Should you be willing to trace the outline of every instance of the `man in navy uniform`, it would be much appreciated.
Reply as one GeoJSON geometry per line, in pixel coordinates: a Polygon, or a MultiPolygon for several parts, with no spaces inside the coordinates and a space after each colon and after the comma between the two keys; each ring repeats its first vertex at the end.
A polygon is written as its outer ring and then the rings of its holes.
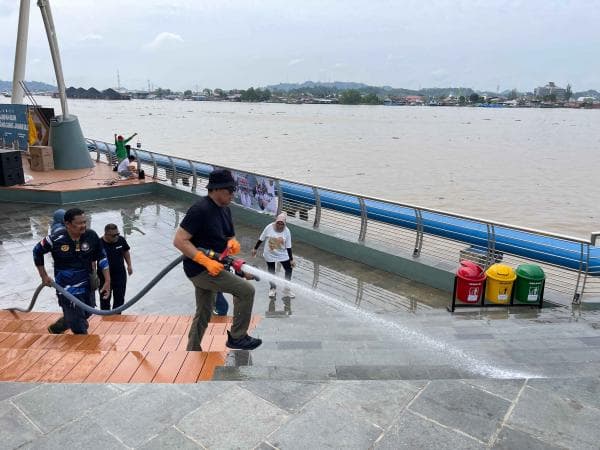
{"type": "MultiPolygon", "coordinates": [[[[92,230],[86,229],[87,221],[84,211],[78,208],[73,208],[66,211],[64,215],[65,229],[60,229],[41,240],[33,249],[34,262],[44,285],[51,286],[52,280],[46,271],[44,264],[44,255],[50,252],[54,261],[54,274],[56,283],[87,305],[95,306],[95,298],[94,291],[91,285],[91,275],[96,271],[96,264],[103,270],[105,281],[101,291],[104,296],[108,295],[110,288],[110,277],[107,259],[97,234],[92,230]]],[[[59,304],[62,308],[64,316],[48,328],[51,333],[61,333],[69,327],[74,334],[87,334],[89,313],[76,306],[62,294],[57,293],[59,304]]]]}
{"type": "MultiPolygon", "coordinates": [[[[127,280],[128,275],[132,275],[133,272],[130,253],[130,247],[124,237],[120,235],[119,230],[116,224],[110,223],[104,227],[104,234],[100,240],[106,254],[108,260],[110,276],[111,290],[113,301],[112,310],[124,304],[127,280]],[[127,265],[127,271],[125,268],[124,261],[127,265]]],[[[110,295],[104,297],[100,295],[100,305],[102,310],[111,310],[110,295]]],[[[101,285],[104,280],[103,272],[100,267],[98,267],[98,273],[101,285]]]]}

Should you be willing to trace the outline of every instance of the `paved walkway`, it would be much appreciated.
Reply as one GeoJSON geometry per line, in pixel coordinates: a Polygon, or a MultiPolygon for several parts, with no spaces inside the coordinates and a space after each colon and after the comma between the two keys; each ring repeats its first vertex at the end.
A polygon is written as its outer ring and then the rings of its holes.
{"type": "MultiPolygon", "coordinates": [[[[562,308],[506,311],[498,309],[450,314],[443,309],[448,295],[295,242],[299,265],[294,274],[296,299],[269,301],[266,280],[254,284],[257,291],[254,313],[263,316],[255,332],[265,343],[253,352],[231,352],[225,366],[216,370],[213,382],[186,385],[105,385],[0,383],[0,438],[5,448],[279,448],[598,448],[600,411],[600,313],[562,308]]],[[[118,223],[132,247],[134,271],[127,289],[132,294],[177,255],[170,241],[187,205],[164,199],[135,198],[82,205],[92,213],[92,227],[100,231],[106,222],[118,223]]],[[[53,207],[0,204],[0,307],[26,305],[39,280],[31,259],[31,247],[45,233],[53,207]]],[[[137,314],[192,314],[194,301],[191,286],[178,267],[130,311],[137,314]]],[[[260,230],[238,225],[237,232],[247,256],[260,230]]],[[[46,288],[36,310],[57,311],[54,294],[46,288]]],[[[263,268],[262,259],[248,260],[263,268]]]]}

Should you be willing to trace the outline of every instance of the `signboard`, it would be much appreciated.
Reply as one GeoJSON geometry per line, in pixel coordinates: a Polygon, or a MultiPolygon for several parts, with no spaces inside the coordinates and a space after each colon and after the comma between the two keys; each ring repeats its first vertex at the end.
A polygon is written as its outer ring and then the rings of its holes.
{"type": "Polygon", "coordinates": [[[26,150],[28,146],[28,119],[27,115],[28,105],[10,104],[0,104],[0,140],[4,139],[4,145],[10,147],[14,146],[21,150],[26,150]]]}
{"type": "Polygon", "coordinates": [[[236,171],[232,171],[232,175],[236,181],[236,190],[234,200],[237,204],[262,212],[277,214],[278,198],[275,191],[275,181],[272,179],[236,171]]]}

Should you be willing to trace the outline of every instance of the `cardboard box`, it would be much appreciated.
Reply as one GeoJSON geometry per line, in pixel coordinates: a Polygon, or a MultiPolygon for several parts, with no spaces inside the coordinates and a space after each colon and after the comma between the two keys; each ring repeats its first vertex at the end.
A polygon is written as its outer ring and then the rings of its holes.
{"type": "Polygon", "coordinates": [[[31,169],[34,171],[47,171],[54,170],[53,152],[52,147],[46,146],[30,146],[29,150],[31,158],[31,169]]]}

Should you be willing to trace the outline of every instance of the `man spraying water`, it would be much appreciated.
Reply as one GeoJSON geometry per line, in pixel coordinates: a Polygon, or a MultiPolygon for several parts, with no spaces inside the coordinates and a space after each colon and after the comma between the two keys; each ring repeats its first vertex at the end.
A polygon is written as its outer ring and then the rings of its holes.
{"type": "Polygon", "coordinates": [[[252,350],[261,345],[262,340],[248,336],[247,331],[250,323],[255,291],[254,287],[246,280],[224,269],[224,264],[210,257],[198,248],[208,249],[214,252],[234,255],[240,252],[240,244],[235,238],[235,233],[229,205],[236,189],[235,181],[228,170],[214,170],[210,175],[207,187],[208,195],[199,199],[195,204],[190,207],[176,232],[173,244],[185,257],[183,262],[184,272],[195,287],[196,310],[188,337],[187,351],[202,351],[200,344],[211,316],[217,292],[231,293],[234,297],[234,310],[232,327],[228,334],[227,347],[234,349],[252,350]]]}

